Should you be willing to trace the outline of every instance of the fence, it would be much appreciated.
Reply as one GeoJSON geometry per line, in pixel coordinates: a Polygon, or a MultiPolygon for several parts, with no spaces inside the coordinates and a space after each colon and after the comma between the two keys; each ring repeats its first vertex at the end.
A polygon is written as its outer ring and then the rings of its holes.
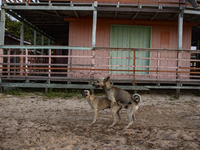
{"type": "Polygon", "coordinates": [[[84,3],[93,3],[95,2],[99,4],[116,4],[133,5],[137,5],[139,9],[140,5],[146,6],[150,5],[151,6],[184,6],[185,4],[185,0],[102,0],[98,1],[94,0],[75,0],[71,1],[65,0],[2,0],[3,2],[8,3],[27,3],[28,6],[31,3],[46,3],[44,2],[51,3],[84,3]]]}
{"type": "MultiPolygon", "coordinates": [[[[0,77],[2,81],[1,86],[20,86],[29,87],[28,83],[36,83],[32,87],[43,87],[66,88],[70,87],[79,88],[83,88],[82,83],[90,84],[90,82],[98,78],[107,76],[111,76],[111,82],[115,84],[122,83],[125,85],[129,84],[129,90],[131,86],[136,86],[140,87],[140,85],[150,88],[178,88],[177,85],[181,88],[194,89],[200,89],[200,66],[199,68],[200,60],[195,59],[195,57],[191,58],[191,54],[194,56],[200,53],[199,49],[195,51],[189,50],[152,49],[122,48],[104,48],[78,47],[56,46],[37,46],[39,47],[24,46],[24,49],[16,49],[17,46],[7,46],[11,48],[4,48],[2,54],[0,54],[0,77]],[[48,55],[42,55],[38,51],[37,55],[33,55],[33,48],[40,49],[48,49],[48,55]],[[68,51],[68,55],[54,55],[53,51],[59,50],[60,49],[68,51]],[[65,63],[57,63],[56,59],[62,59],[67,58],[65,63]],[[143,55],[147,53],[150,55],[143,55]]],[[[123,87],[128,89],[128,85],[123,87]]]]}

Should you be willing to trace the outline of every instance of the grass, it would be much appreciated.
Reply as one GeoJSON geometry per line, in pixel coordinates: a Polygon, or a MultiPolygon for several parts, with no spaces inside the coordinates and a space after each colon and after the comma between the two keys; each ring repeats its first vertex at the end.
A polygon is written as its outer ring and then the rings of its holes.
{"type": "Polygon", "coordinates": [[[17,88],[10,90],[6,90],[6,94],[13,95],[21,95],[21,90],[18,86],[17,88]]]}
{"type": "Polygon", "coordinates": [[[73,89],[69,90],[65,89],[64,93],[63,91],[54,91],[51,87],[51,90],[50,88],[48,94],[47,92],[44,98],[44,100],[56,98],[54,97],[58,97],[64,99],[66,98],[78,96],[80,93],[80,91],[79,90],[75,90],[73,89]]]}

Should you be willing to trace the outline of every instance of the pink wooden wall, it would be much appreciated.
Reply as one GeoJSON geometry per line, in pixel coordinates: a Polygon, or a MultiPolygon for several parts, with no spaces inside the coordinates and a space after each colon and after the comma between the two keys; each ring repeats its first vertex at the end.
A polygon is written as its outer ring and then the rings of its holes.
{"type": "MultiPolygon", "coordinates": [[[[124,20],[110,20],[98,19],[97,24],[96,43],[96,47],[110,47],[110,29],[112,24],[123,25],[139,25],[152,26],[152,48],[156,48],[177,49],[177,44],[178,24],[177,22],[145,21],[130,20],[132,21],[124,20]]],[[[69,46],[85,46],[91,47],[92,39],[92,20],[88,19],[84,20],[80,19],[76,19],[78,20],[70,22],[69,27],[69,46]]],[[[91,51],[85,51],[73,50],[72,55],[85,56],[90,56],[86,59],[81,57],[72,59],[72,64],[91,64],[91,51]]],[[[191,36],[192,26],[189,24],[184,24],[183,33],[183,49],[190,49],[191,45],[191,36]]],[[[98,59],[98,56],[105,57],[109,56],[109,51],[96,51],[96,60],[95,64],[99,66],[95,68],[101,68],[108,69],[108,67],[101,67],[104,65],[109,64],[109,58],[98,59]]],[[[171,70],[176,71],[176,69],[165,69],[167,66],[176,67],[177,63],[176,61],[166,60],[162,60],[159,62],[162,67],[164,67],[159,70],[171,70]]],[[[159,57],[166,58],[177,58],[177,53],[171,53],[161,52],[159,57]]],[[[90,77],[90,71],[81,71],[81,73],[75,75],[78,77],[90,77]]],[[[175,74],[169,73],[165,73],[165,77],[160,78],[173,78],[175,74]]],[[[189,67],[190,63],[181,61],[180,64],[183,67],[189,67]]],[[[126,75],[118,74],[116,77],[118,78],[123,77],[128,78],[133,76],[131,75],[126,75]]],[[[99,71],[100,75],[95,75],[95,77],[104,76],[108,74],[108,72],[104,72],[100,72],[99,71]]],[[[151,60],[151,66],[157,66],[157,60],[151,60]]],[[[190,54],[182,54],[181,58],[190,58],[190,54]]],[[[151,58],[157,58],[157,53],[152,51],[151,58]]],[[[155,78],[155,73],[150,73],[148,77],[155,78]]],[[[152,71],[156,69],[155,67],[151,67],[152,71]]],[[[139,76],[145,78],[147,76],[139,76]]]]}

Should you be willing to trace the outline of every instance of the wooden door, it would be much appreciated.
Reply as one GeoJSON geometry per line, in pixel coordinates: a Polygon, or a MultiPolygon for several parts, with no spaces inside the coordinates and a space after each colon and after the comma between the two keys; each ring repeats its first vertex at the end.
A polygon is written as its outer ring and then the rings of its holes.
{"type": "MultiPolygon", "coordinates": [[[[141,26],[128,26],[112,25],[111,28],[110,45],[111,47],[126,48],[150,48],[151,46],[151,27],[141,26]]],[[[109,62],[112,67],[110,67],[110,69],[127,70],[133,70],[133,67],[131,67],[134,63],[133,59],[128,59],[125,57],[134,57],[134,52],[132,51],[112,51],[109,56],[116,57],[124,57],[119,59],[115,58],[111,58],[109,62]]],[[[136,59],[136,65],[139,66],[149,66],[151,62],[147,59],[136,59]]],[[[149,58],[150,56],[150,52],[143,52],[137,51],[136,53],[136,57],[145,57],[149,58]]],[[[142,67],[138,67],[135,69],[144,70],[148,70],[149,68],[142,67]]],[[[127,73],[129,72],[124,72],[114,71],[111,73],[127,73]]],[[[141,74],[145,74],[148,72],[135,72],[141,74]]]]}

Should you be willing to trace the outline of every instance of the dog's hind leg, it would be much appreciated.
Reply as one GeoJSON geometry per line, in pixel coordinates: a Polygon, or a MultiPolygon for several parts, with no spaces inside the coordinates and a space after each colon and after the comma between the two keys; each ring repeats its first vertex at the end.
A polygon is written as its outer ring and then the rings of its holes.
{"type": "Polygon", "coordinates": [[[117,112],[117,113],[119,120],[118,124],[121,124],[121,118],[119,112],[122,108],[121,106],[118,111],[117,112]]]}
{"type": "Polygon", "coordinates": [[[136,121],[135,114],[132,115],[132,120],[135,121],[136,121]]]}
{"type": "Polygon", "coordinates": [[[115,104],[114,105],[111,109],[114,121],[111,126],[111,127],[115,125],[117,121],[117,116],[116,118],[117,114],[121,123],[121,118],[119,114],[119,110],[120,111],[122,107],[115,104]]]}
{"type": "Polygon", "coordinates": [[[124,128],[128,128],[133,122],[133,105],[129,105],[127,111],[127,115],[129,122],[129,124],[124,128]]]}

